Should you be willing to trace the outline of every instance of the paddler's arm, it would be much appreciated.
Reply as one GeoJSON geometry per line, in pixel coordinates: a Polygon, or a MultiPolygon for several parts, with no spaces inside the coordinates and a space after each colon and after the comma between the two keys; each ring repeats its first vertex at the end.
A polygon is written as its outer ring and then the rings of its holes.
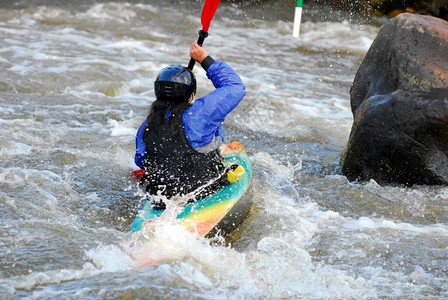
{"type": "Polygon", "coordinates": [[[146,149],[145,145],[143,141],[143,132],[147,122],[147,118],[141,125],[138,130],[136,137],[136,149],[135,158],[134,160],[136,165],[141,169],[143,169],[143,164],[145,157],[146,153],[146,149]]]}
{"type": "Polygon", "coordinates": [[[237,106],[246,94],[245,87],[241,79],[235,71],[223,61],[214,61],[203,48],[194,43],[190,49],[190,56],[200,63],[206,71],[206,75],[212,82],[216,90],[195,101],[192,106],[187,109],[183,117],[183,123],[188,141],[192,147],[196,149],[201,148],[213,142],[218,136],[223,140],[221,125],[224,121],[226,116],[237,106]]]}

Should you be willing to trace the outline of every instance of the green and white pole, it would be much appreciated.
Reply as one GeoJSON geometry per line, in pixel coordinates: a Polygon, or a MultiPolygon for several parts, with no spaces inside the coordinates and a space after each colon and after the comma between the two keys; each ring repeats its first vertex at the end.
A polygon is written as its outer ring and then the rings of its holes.
{"type": "Polygon", "coordinates": [[[303,0],[297,0],[296,5],[294,18],[293,37],[297,38],[299,37],[301,21],[302,11],[303,4],[303,0]]]}

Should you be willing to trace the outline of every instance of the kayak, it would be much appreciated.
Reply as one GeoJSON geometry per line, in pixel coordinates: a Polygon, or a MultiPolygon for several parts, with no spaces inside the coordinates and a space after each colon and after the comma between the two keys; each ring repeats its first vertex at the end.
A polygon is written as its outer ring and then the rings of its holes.
{"type": "MultiPolygon", "coordinates": [[[[184,203],[177,214],[176,221],[187,228],[190,232],[194,232],[201,237],[211,238],[217,235],[224,236],[235,230],[244,220],[247,216],[252,205],[252,196],[250,192],[250,187],[252,175],[251,165],[246,152],[244,148],[240,142],[234,141],[221,148],[221,152],[224,158],[224,163],[229,166],[239,165],[235,172],[229,172],[226,177],[231,183],[223,187],[213,194],[209,196],[191,203],[184,203]]],[[[137,216],[133,222],[132,226],[133,240],[145,243],[148,239],[147,228],[165,213],[165,209],[155,208],[150,198],[144,202],[137,216]]]]}

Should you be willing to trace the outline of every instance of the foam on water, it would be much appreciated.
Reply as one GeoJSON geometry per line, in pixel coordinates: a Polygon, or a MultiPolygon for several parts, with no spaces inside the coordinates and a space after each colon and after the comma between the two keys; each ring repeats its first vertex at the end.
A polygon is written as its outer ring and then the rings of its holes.
{"type": "Polygon", "coordinates": [[[304,45],[312,49],[327,49],[333,51],[358,51],[362,53],[366,52],[370,47],[378,30],[375,26],[353,24],[346,20],[340,22],[327,22],[313,23],[309,22],[302,24],[303,32],[300,36],[300,44],[304,45]],[[340,39],[344,41],[344,43],[339,43],[340,39]]]}
{"type": "Polygon", "coordinates": [[[111,127],[111,131],[110,135],[113,136],[133,136],[135,133],[135,122],[133,118],[133,112],[131,111],[127,117],[130,118],[121,122],[116,120],[109,119],[108,122],[109,127],[111,127]]]}
{"type": "Polygon", "coordinates": [[[131,4],[127,3],[112,3],[104,4],[103,3],[94,5],[84,13],[78,13],[77,17],[88,19],[90,19],[112,21],[123,23],[128,21],[136,16],[135,10],[132,8],[131,4]]]}
{"type": "Polygon", "coordinates": [[[448,237],[448,227],[442,224],[438,224],[434,225],[421,227],[422,226],[415,226],[411,224],[405,223],[396,223],[392,221],[388,220],[377,220],[365,217],[362,217],[357,220],[344,224],[344,228],[353,230],[368,229],[374,230],[385,229],[389,229],[393,230],[426,235],[432,235],[432,234],[443,237],[448,237]]]}
{"type": "MultiPolygon", "coordinates": [[[[433,275],[418,267],[408,274],[371,266],[360,268],[355,274],[337,264],[314,260],[312,254],[315,241],[326,231],[333,230],[339,235],[351,237],[350,244],[368,240],[370,235],[376,236],[378,230],[391,229],[401,235],[405,232],[444,237],[448,237],[448,231],[445,225],[421,226],[406,224],[398,224],[392,221],[365,217],[355,219],[343,216],[336,212],[323,210],[310,199],[300,198],[300,190],[291,198],[284,188],[301,168],[301,164],[290,166],[282,164],[266,153],[259,153],[252,157],[254,169],[264,174],[254,184],[259,191],[256,195],[256,206],[260,211],[250,218],[246,226],[263,230],[260,235],[251,235],[257,243],[242,252],[219,244],[210,244],[209,240],[201,238],[172,222],[174,213],[159,221],[154,234],[155,239],[132,253],[129,249],[129,241],[123,241],[117,244],[101,245],[86,250],[85,255],[90,262],[86,263],[79,269],[71,268],[38,272],[8,278],[0,282],[2,290],[12,295],[17,291],[38,289],[31,294],[36,297],[55,297],[64,293],[54,287],[78,280],[82,287],[76,290],[77,296],[89,296],[91,279],[101,275],[108,279],[113,286],[117,278],[126,277],[141,260],[141,255],[146,259],[159,261],[157,265],[136,272],[160,276],[163,271],[164,284],[173,287],[187,287],[191,290],[197,290],[200,295],[213,298],[254,297],[298,297],[326,299],[334,298],[345,299],[349,298],[366,299],[384,296],[385,280],[393,279],[394,295],[409,295],[420,292],[426,286],[430,288],[435,285],[433,275]],[[264,222],[263,227],[251,226],[252,222],[264,222]],[[260,181],[269,182],[264,187],[260,181]]],[[[335,258],[354,257],[344,246],[335,258]]],[[[126,279],[125,289],[130,288],[128,280],[135,279],[126,279]]],[[[367,255],[357,251],[357,257],[367,255]]]]}

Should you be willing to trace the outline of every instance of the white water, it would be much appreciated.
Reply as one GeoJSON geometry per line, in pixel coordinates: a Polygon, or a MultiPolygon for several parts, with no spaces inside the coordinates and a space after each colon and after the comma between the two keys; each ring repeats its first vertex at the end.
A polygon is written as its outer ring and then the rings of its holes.
{"type": "MultiPolygon", "coordinates": [[[[133,168],[134,136],[153,99],[153,81],[159,69],[171,63],[188,64],[188,45],[196,39],[202,2],[189,2],[188,6],[152,1],[103,3],[85,0],[76,5],[41,0],[31,7],[21,2],[0,4],[0,228],[0,294],[5,298],[151,298],[248,299],[271,298],[343,299],[402,298],[448,298],[448,246],[447,187],[381,187],[372,181],[366,184],[349,183],[337,170],[340,154],[346,144],[352,121],[349,97],[350,86],[359,65],[379,29],[378,25],[360,24],[349,15],[317,6],[304,9],[300,40],[292,39],[293,1],[268,1],[263,5],[240,5],[221,3],[204,46],[214,58],[226,60],[241,75],[249,93],[243,102],[225,121],[226,140],[240,139],[248,150],[254,170],[254,208],[240,230],[231,237],[232,247],[223,243],[213,244],[167,221],[158,228],[156,241],[147,251],[166,262],[135,270],[139,253],[131,247],[130,226],[140,197],[129,173],[133,168]]],[[[200,67],[196,66],[200,95],[213,90],[200,67]]]]}

